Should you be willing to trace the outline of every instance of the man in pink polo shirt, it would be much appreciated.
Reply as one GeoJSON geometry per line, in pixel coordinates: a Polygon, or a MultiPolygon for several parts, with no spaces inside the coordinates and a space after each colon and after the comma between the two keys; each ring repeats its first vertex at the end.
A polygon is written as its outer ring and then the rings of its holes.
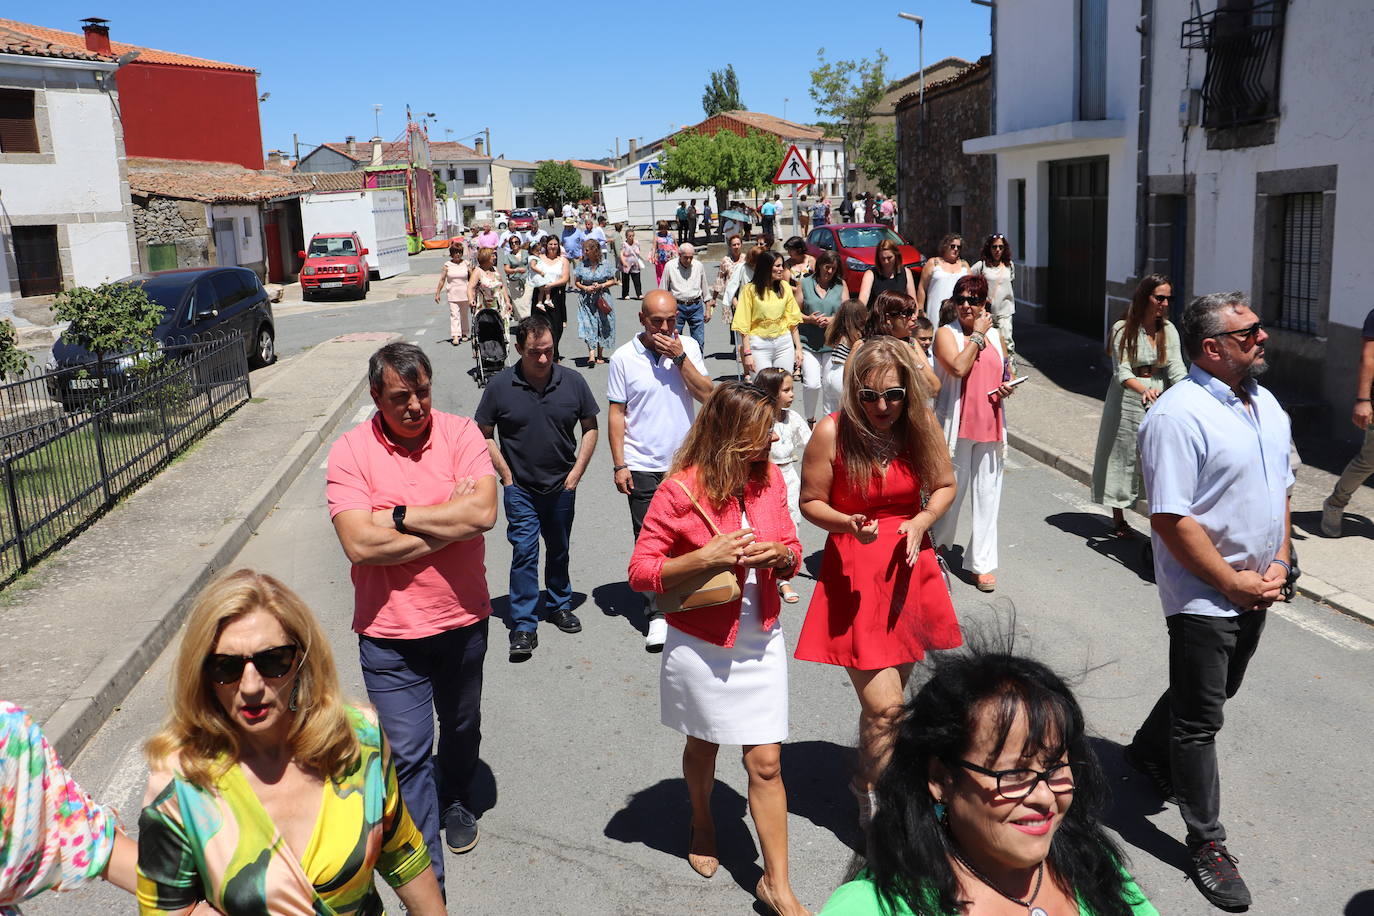
{"type": "Polygon", "coordinates": [[[425,837],[441,889],[444,885],[444,859],[439,841],[441,822],[449,850],[466,853],[477,844],[479,832],[468,798],[480,747],[480,700],[490,604],[485,575],[483,534],[496,523],[497,479],[482,433],[471,419],[434,411],[431,405],[431,364],[424,351],[410,343],[391,343],[374,353],[369,362],[370,391],[378,412],[334,442],[328,459],[327,496],[335,531],[351,564],[355,595],[354,629],[359,635],[360,660],[366,687],[392,748],[402,795],[413,819],[425,837]],[[434,715],[439,719],[438,755],[432,757],[434,715]]]}

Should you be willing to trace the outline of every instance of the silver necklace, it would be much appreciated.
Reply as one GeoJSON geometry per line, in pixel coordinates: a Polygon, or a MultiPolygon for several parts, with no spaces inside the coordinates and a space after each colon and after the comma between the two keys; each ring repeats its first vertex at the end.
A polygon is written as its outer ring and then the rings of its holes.
{"type": "Polygon", "coordinates": [[[1027,909],[1027,916],[1048,916],[1047,911],[1041,907],[1033,905],[1041,887],[1044,871],[1044,861],[1040,863],[1033,892],[1027,899],[1023,900],[1004,891],[979,871],[956,850],[952,849],[955,858],[973,875],[989,887],[1005,898],[1027,909]]]}

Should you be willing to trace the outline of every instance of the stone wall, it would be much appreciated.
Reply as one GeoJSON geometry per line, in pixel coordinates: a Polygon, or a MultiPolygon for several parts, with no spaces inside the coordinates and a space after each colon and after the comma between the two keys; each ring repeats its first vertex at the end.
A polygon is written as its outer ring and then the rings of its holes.
{"type": "Polygon", "coordinates": [[[991,87],[989,60],[985,57],[953,78],[926,86],[924,107],[914,94],[902,100],[897,107],[898,134],[899,220],[901,234],[927,257],[935,256],[940,237],[953,230],[965,235],[965,258],[975,261],[986,234],[1006,229],[995,226],[995,190],[996,156],[963,154],[962,141],[989,134],[991,87]]]}
{"type": "Polygon", "coordinates": [[[210,253],[210,234],[206,218],[206,206],[199,202],[157,197],[133,196],[133,217],[140,269],[149,270],[148,246],[162,244],[175,244],[177,251],[177,267],[188,268],[211,266],[210,253]]]}

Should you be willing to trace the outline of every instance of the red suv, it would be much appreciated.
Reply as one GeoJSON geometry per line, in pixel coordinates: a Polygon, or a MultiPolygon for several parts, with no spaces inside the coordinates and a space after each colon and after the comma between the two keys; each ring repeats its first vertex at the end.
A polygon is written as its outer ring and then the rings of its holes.
{"type": "Polygon", "coordinates": [[[858,295],[864,272],[873,269],[877,245],[884,240],[890,240],[898,245],[904,266],[913,270],[918,278],[924,260],[918,250],[909,244],[890,228],[876,223],[857,224],[830,224],[812,229],[806,240],[808,253],[815,255],[822,251],[828,251],[840,259],[841,271],[850,295],[858,295]]]}
{"type": "Polygon", "coordinates": [[[303,300],[310,301],[319,293],[347,292],[360,299],[365,298],[370,287],[369,266],[366,257],[369,250],[363,246],[357,232],[329,232],[314,234],[307,251],[297,252],[304,262],[300,275],[303,300]]]}

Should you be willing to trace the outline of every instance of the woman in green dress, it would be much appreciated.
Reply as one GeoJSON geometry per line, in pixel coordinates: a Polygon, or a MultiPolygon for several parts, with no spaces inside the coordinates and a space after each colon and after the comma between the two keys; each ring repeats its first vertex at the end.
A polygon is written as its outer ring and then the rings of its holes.
{"type": "Polygon", "coordinates": [[[931,655],[932,676],[903,708],[894,728],[892,755],[877,783],[875,815],[867,835],[867,862],[832,895],[820,916],[973,916],[1017,912],[1032,916],[1159,916],[1123,867],[1123,856],[1100,822],[1111,790],[1088,742],[1082,710],[1064,681],[1040,663],[1003,652],[977,649],[931,655]]]}
{"type": "Polygon", "coordinates": [[[1140,280],[1124,317],[1113,325],[1109,340],[1114,374],[1107,390],[1096,448],[1092,480],[1092,501],[1112,509],[1114,537],[1130,537],[1135,533],[1126,521],[1123,512],[1144,495],[1137,457],[1137,432],[1148,408],[1162,392],[1186,377],[1179,334],[1167,317],[1173,295],[1169,278],[1154,273],[1140,280]]]}

